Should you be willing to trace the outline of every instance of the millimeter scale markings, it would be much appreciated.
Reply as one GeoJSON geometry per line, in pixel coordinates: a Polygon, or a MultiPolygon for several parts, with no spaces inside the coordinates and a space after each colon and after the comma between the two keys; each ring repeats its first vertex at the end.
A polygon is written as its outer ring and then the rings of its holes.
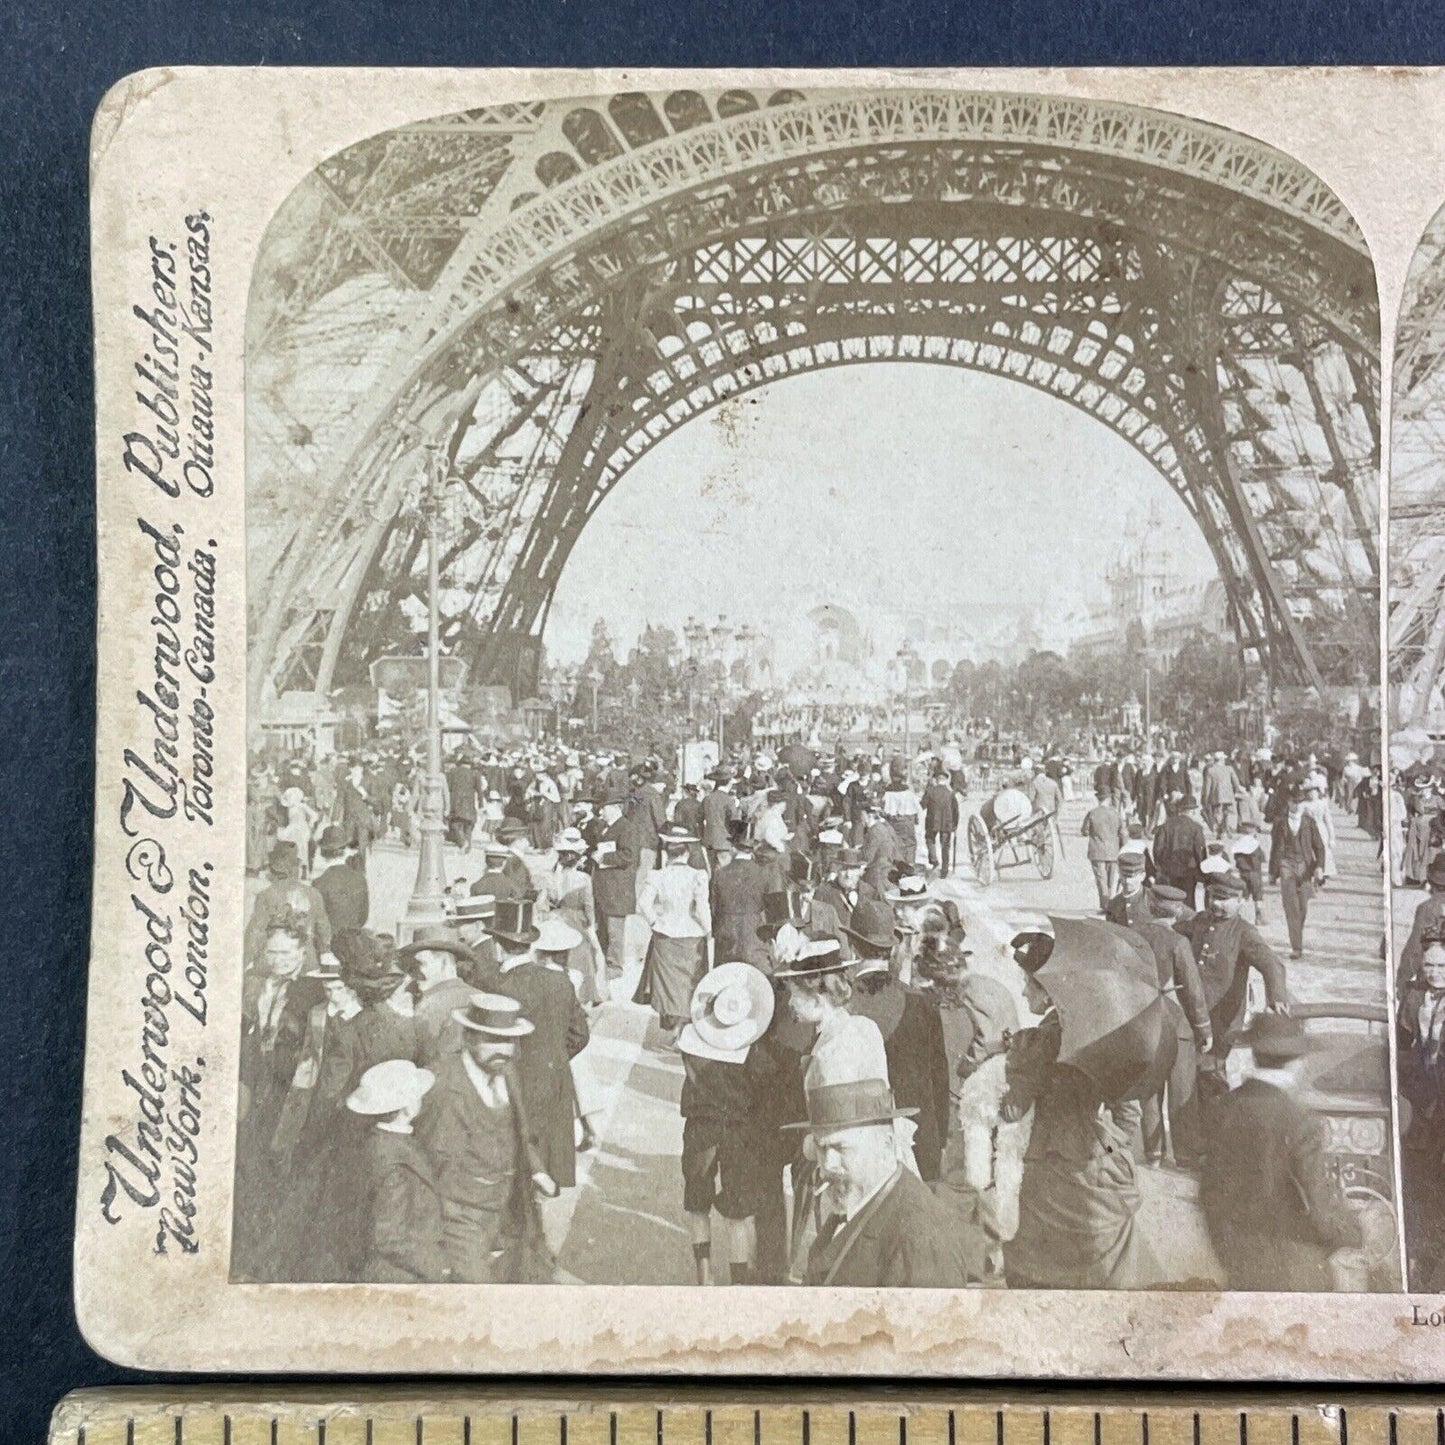
{"type": "Polygon", "coordinates": [[[1197,1387],[1130,1398],[1115,1393],[1092,1402],[1081,1390],[1033,1401],[986,1395],[933,1398],[926,1388],[853,1398],[803,1386],[759,1391],[756,1398],[678,1389],[655,1401],[624,1391],[598,1392],[595,1399],[502,1398],[481,1392],[278,1390],[272,1395],[118,1389],[76,1392],[56,1407],[49,1445],[1445,1445],[1445,1418],[1436,1395],[1340,1397],[1335,1403],[1296,1396],[1215,1398],[1197,1387]]]}

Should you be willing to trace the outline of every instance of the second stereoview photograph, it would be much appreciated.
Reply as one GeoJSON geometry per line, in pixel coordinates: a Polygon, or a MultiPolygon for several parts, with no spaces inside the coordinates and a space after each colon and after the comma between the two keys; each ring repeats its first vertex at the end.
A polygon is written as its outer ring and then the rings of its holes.
{"type": "MultiPolygon", "coordinates": [[[[255,262],[246,326],[246,533],[249,604],[244,968],[224,1006],[241,1043],[230,1277],[237,1282],[405,1282],[1371,1291],[1401,1288],[1382,875],[1387,795],[1380,748],[1379,320],[1369,251],[1345,207],[1308,169],[1253,139],[1174,114],[1098,101],[963,91],[810,91],[756,85],[495,105],[388,129],[323,158],[271,219],[255,262]]],[[[1445,796],[1424,735],[1440,720],[1442,551],[1401,491],[1395,516],[1420,520],[1397,620],[1415,660],[1396,694],[1411,723],[1389,757],[1412,820],[1390,851],[1399,884],[1445,889],[1432,821],[1445,796]]],[[[1433,1128],[1445,991],[1445,938],[1407,949],[1413,1142],[1433,1128]]],[[[1410,392],[1423,498],[1445,429],[1410,392]]],[[[1445,275],[1414,278],[1428,339],[1445,275]]],[[[1435,363],[1427,339],[1404,359],[1406,381],[1435,363]]]]}

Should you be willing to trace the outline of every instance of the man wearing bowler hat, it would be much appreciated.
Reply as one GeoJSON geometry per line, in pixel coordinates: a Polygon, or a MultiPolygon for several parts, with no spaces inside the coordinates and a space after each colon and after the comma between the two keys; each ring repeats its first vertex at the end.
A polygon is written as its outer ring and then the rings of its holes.
{"type": "MultiPolygon", "coordinates": [[[[1199,1055],[1212,1049],[1213,1037],[1202,982],[1189,945],[1175,927],[1187,907],[1183,891],[1161,882],[1143,893],[1151,917],[1132,925],[1151,947],[1173,1025],[1176,1046],[1174,1062],[1167,1080],[1167,1104],[1175,1164],[1182,1168],[1196,1167],[1203,1144],[1195,1099],[1199,1055]]],[[[1152,1166],[1162,1163],[1165,1150],[1164,1112],[1166,1095],[1163,1090],[1158,1096],[1141,1101],[1141,1126],[1146,1159],[1152,1166]]]]}
{"type": "MultiPolygon", "coordinates": [[[[333,823],[322,830],[318,845],[321,858],[328,866],[312,880],[312,885],[322,897],[326,907],[327,917],[333,931],[365,927],[369,911],[369,894],[364,868],[344,859],[346,844],[344,831],[333,823]]],[[[359,855],[355,862],[360,865],[359,855]]]]}
{"type": "Polygon", "coordinates": [[[903,986],[891,968],[896,935],[894,916],[888,905],[864,901],[854,912],[852,922],[846,932],[858,957],[851,971],[853,990],[848,1006],[850,1012],[872,1019],[884,1040],[889,1078],[899,1103],[918,1119],[913,1147],[920,1177],[931,1183],[940,1177],[942,1155],[949,1127],[949,1066],[939,1007],[930,995],[903,986]]]}
{"type": "Polygon", "coordinates": [[[731,775],[720,769],[708,774],[708,781],[714,785],[701,798],[700,836],[712,868],[716,869],[720,864],[719,854],[732,848],[732,826],[739,817],[738,803],[731,790],[731,775]]]}
{"type": "Polygon", "coordinates": [[[808,1254],[807,1283],[843,1287],[961,1288],[968,1280],[958,1218],[899,1160],[894,1121],[915,1111],[897,1107],[886,1079],[870,1078],[819,1085],[807,1091],[807,1122],[785,1126],[807,1131],[831,1210],[808,1254]]]}
{"type": "Polygon", "coordinates": [[[442,1057],[461,1051],[463,1032],[454,1015],[464,1009],[475,987],[460,976],[461,969],[474,970],[478,963],[477,955],[447,927],[433,927],[422,930],[410,944],[398,950],[398,961],[412,979],[417,1000],[414,1011],[419,1062],[431,1070],[442,1057]]]}
{"type": "Polygon", "coordinates": [[[731,835],[725,834],[723,846],[708,849],[713,861],[709,890],[715,964],[743,961],[766,970],[770,965],[767,948],[757,932],[764,920],[764,901],[768,885],[764,872],[754,860],[744,826],[734,826],[731,835]]]}
{"type": "Polygon", "coordinates": [[[442,1203],[443,1247],[451,1280],[464,1283],[545,1282],[554,1271],[547,1255],[536,1198],[555,1197],[558,1191],[532,1147],[514,1064],[518,1042],[534,1030],[515,998],[486,992],[473,994],[455,1016],[463,1031],[463,1049],[442,1059],[416,1124],[417,1135],[431,1161],[442,1203]]]}
{"type": "Polygon", "coordinates": [[[1348,1287],[1336,1274],[1340,1267],[1358,1274],[1361,1222],[1346,1198],[1337,1173],[1330,1166],[1325,1121],[1303,1100],[1303,1062],[1310,1049],[1303,1021],[1268,1013],[1256,1019],[1241,1041],[1252,1051],[1252,1065],[1244,1082],[1214,1104],[1201,1179],[1201,1202],[1212,1245],[1225,1272],[1227,1289],[1287,1292],[1322,1291],[1348,1287]]]}

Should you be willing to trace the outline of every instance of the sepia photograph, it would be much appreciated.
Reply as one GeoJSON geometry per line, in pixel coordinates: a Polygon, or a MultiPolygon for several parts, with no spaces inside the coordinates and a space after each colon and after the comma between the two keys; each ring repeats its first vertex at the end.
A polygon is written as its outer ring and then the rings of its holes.
{"type": "Polygon", "coordinates": [[[92,1349],[130,1367],[185,1370],[1253,1379],[1437,1378],[1445,1269],[1435,1116],[1445,948],[1445,665],[1436,546],[1435,275],[1445,158],[1421,118],[1445,113],[1445,72],[1354,70],[293,70],[140,71],[97,111],[92,150],[100,595],[93,916],[75,1244],[77,1321],[92,1349]]]}
{"type": "Polygon", "coordinates": [[[1390,481],[1389,714],[1389,856],[1393,925],[1401,1169],[1408,1278],[1412,1288],[1435,1291],[1445,1288],[1445,1212],[1438,1192],[1445,1152],[1441,1043],[1445,1014],[1445,699],[1445,610],[1442,606],[1445,558],[1445,332],[1440,315],[1445,292],[1445,216],[1436,213],[1410,263],[1396,332],[1390,481]]]}
{"type": "MultiPolygon", "coordinates": [[[[423,117],[329,153],[286,196],[258,243],[245,317],[246,790],[243,973],[228,984],[239,1053],[229,1277],[238,1284],[525,1284],[1034,1290],[1397,1291],[1402,1287],[1383,892],[1386,795],[1380,708],[1380,321],[1370,248],[1344,203],[1308,166],[1244,133],[1145,105],[1019,90],[778,86],[759,81],[500,103],[423,117]]],[[[1413,499],[1412,672],[1397,694],[1416,730],[1442,718],[1438,543],[1413,499]]],[[[1429,826],[1445,788],[1422,740],[1419,761],[1389,763],[1416,820],[1391,845],[1397,884],[1437,883],[1429,826]]],[[[1428,375],[1437,275],[1419,274],[1407,377],[1428,375]]],[[[1440,427],[1421,405],[1422,483],[1440,427]]],[[[1417,1053],[1429,1089],[1442,1011],[1417,1053]]]]}

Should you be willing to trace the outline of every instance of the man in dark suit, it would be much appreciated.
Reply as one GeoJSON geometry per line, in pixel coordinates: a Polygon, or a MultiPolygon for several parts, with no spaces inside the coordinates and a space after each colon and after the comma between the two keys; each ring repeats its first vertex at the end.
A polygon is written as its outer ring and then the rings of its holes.
{"type": "Polygon", "coordinates": [[[470,896],[476,898],[491,898],[497,900],[518,900],[529,892],[529,880],[518,879],[512,863],[520,861],[509,847],[499,842],[486,844],[484,852],[485,870],[470,886],[470,896]]]}
{"type": "Polygon", "coordinates": [[[369,911],[369,893],[364,868],[345,861],[346,843],[344,831],[334,824],[323,829],[319,842],[320,856],[328,865],[311,883],[325,903],[327,918],[333,933],[344,929],[365,927],[369,911]]]}
{"type": "Polygon", "coordinates": [[[1207,840],[1202,826],[1185,812],[1185,797],[1166,795],[1167,820],[1154,833],[1152,853],[1157,874],[1169,885],[1183,890],[1191,907],[1195,901],[1197,887],[1201,879],[1200,866],[1207,853],[1207,840]]]}
{"type": "MultiPolygon", "coordinates": [[[[851,921],[852,912],[859,900],[859,886],[862,868],[862,856],[860,850],[844,845],[834,856],[826,877],[816,890],[815,900],[830,906],[845,931],[851,921]]],[[[844,942],[844,956],[849,958],[851,945],[844,942]]]]}
{"type": "Polygon", "coordinates": [[[833,1210],[808,1254],[807,1283],[844,1287],[959,1288],[968,1283],[967,1259],[972,1251],[981,1254],[981,1240],[971,1251],[958,1217],[920,1179],[898,1162],[893,1120],[913,1111],[896,1107],[887,1080],[866,1080],[823,1085],[807,1091],[808,1122],[804,1126],[812,1135],[826,1201],[833,1210]]]}
{"type": "Polygon", "coordinates": [[[731,848],[731,826],[738,815],[737,802],[731,791],[728,774],[715,772],[708,776],[714,786],[704,794],[701,800],[701,822],[699,835],[712,867],[718,867],[718,853],[731,848]]]}
{"type": "Polygon", "coordinates": [[[601,828],[593,853],[595,864],[592,881],[599,937],[604,949],[609,979],[619,977],[625,968],[626,920],[637,911],[637,886],[638,856],[635,831],[624,814],[625,793],[610,790],[597,796],[601,828]]]}
{"type": "Polygon", "coordinates": [[[1177,793],[1185,800],[1193,800],[1193,787],[1188,768],[1180,751],[1174,750],[1169,753],[1167,759],[1158,770],[1158,781],[1159,795],[1167,804],[1171,794],[1177,793]]]}
{"type": "Polygon", "coordinates": [[[554,1197],[558,1191],[531,1147],[526,1115],[513,1064],[517,1041],[533,1031],[514,998],[478,992],[456,1016],[464,1031],[463,1049],[440,1060],[436,1080],[417,1119],[416,1132],[434,1171],[442,1205],[443,1244],[450,1279],[466,1283],[513,1282],[549,1277],[535,1198],[554,1197]]]}
{"type": "Polygon", "coordinates": [[[929,863],[944,878],[952,873],[954,839],[960,820],[958,800],[947,779],[942,763],[934,764],[931,778],[922,795],[921,801],[927,852],[929,863]]]}
{"type": "Polygon", "coordinates": [[[377,816],[366,787],[364,768],[360,761],[352,760],[348,766],[346,775],[338,786],[336,804],[346,844],[359,850],[363,857],[380,831],[377,816]]]}
{"type": "Polygon", "coordinates": [[[478,815],[479,804],[485,797],[482,775],[465,752],[458,751],[446,772],[448,810],[447,817],[447,842],[465,851],[469,851],[478,815]]]}
{"type": "Polygon", "coordinates": [[[1324,1291],[1337,1288],[1331,1256],[1362,1244],[1361,1222],[1348,1203],[1337,1175],[1329,1166],[1325,1122],[1300,1099],[1302,1061],[1310,1049],[1302,1021],[1267,1014],[1257,1019],[1242,1041],[1252,1049],[1253,1068],[1243,1084],[1214,1104],[1201,1179],[1201,1203],[1213,1248],[1225,1271],[1227,1289],[1284,1292],[1324,1291]]]}
{"type": "Polygon", "coordinates": [[[914,862],[911,858],[904,860],[903,846],[897,833],[884,818],[881,803],[875,798],[870,798],[864,805],[866,828],[861,849],[864,879],[881,898],[888,887],[890,867],[901,861],[914,862]]]}
{"type": "Polygon", "coordinates": [[[849,1011],[872,1019],[883,1036],[890,1081],[899,1104],[918,1115],[914,1151],[920,1177],[928,1184],[940,1178],[942,1154],[949,1130],[950,1079],[946,1046],[937,1001],[922,992],[904,987],[892,973],[891,960],[896,940],[894,914],[887,904],[864,902],[855,910],[847,934],[859,959],[852,972],[853,992],[848,1004],[849,1011]]]}
{"type": "Polygon", "coordinates": [[[279,1228],[291,1178],[291,1145],[280,1137],[278,1126],[308,1040],[311,1010],[323,997],[320,989],[309,985],[300,977],[308,961],[308,943],[301,924],[274,923],[264,937],[258,966],[247,970],[243,982],[240,1064],[241,1105],[238,1125],[233,1248],[233,1267],[241,1278],[272,1279],[283,1277],[279,1228]]]}
{"type": "Polygon", "coordinates": [[[560,1188],[575,1185],[574,1093],[570,1062],[589,1042],[589,1026],[564,962],[571,948],[582,942],[581,935],[557,918],[548,920],[548,938],[544,941],[532,921],[532,904],[524,900],[500,904],[488,928],[501,956],[495,987],[498,993],[515,998],[534,1029],[518,1043],[516,1073],[528,1111],[529,1139],[541,1166],[560,1188]],[[533,951],[534,943],[562,944],[545,959],[533,951]]]}
{"type": "Polygon", "coordinates": [[[738,828],[736,841],[714,851],[715,863],[710,882],[709,896],[714,946],[714,965],[734,961],[748,962],[768,973],[771,968],[769,951],[757,933],[764,920],[764,896],[767,892],[767,878],[753,858],[751,846],[747,843],[745,829],[738,828]]]}

